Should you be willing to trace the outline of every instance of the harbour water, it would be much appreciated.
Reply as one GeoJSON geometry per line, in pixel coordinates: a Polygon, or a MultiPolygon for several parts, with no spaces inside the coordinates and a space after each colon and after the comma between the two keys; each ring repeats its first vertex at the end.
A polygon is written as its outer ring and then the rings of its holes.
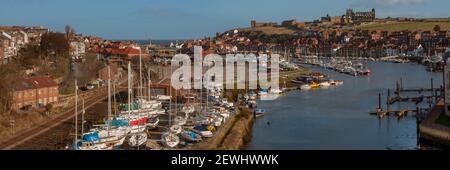
{"type": "MultiPolygon", "coordinates": [[[[416,119],[413,113],[402,119],[392,116],[381,119],[369,114],[378,106],[378,93],[382,93],[382,105],[385,110],[386,104],[387,89],[390,88],[392,95],[398,80],[403,79],[403,88],[430,88],[430,78],[434,78],[434,86],[439,87],[442,83],[442,73],[427,72],[425,67],[412,63],[402,64],[378,62],[369,62],[368,67],[373,71],[370,76],[355,77],[313,66],[309,66],[312,70],[325,73],[332,79],[344,81],[344,85],[333,88],[312,90],[313,91],[294,91],[286,94],[273,101],[259,101],[258,107],[266,109],[266,115],[256,120],[253,127],[253,137],[247,149],[279,149],[283,150],[298,149],[318,149],[322,150],[347,149],[355,150],[362,149],[416,149],[417,140],[416,127],[416,119]]],[[[415,109],[416,105],[407,103],[396,103],[390,109],[403,108],[415,109]]],[[[418,93],[404,94],[414,96],[418,93]]],[[[427,103],[423,104],[423,108],[428,107],[427,103]]]]}

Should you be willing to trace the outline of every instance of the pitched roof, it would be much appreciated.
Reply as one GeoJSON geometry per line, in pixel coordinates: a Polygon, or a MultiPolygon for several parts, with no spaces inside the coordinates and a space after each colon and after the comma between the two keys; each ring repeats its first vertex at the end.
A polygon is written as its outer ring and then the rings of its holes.
{"type": "Polygon", "coordinates": [[[49,77],[45,76],[37,76],[35,77],[31,77],[23,80],[19,85],[17,89],[20,90],[25,90],[39,88],[41,88],[54,87],[59,85],[49,77]]]}

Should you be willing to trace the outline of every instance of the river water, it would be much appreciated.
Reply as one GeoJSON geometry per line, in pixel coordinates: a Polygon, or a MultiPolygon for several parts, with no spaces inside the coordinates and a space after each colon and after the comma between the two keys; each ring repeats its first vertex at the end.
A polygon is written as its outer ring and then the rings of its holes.
{"type": "MultiPolygon", "coordinates": [[[[343,74],[313,66],[305,66],[326,74],[332,79],[345,81],[343,86],[307,91],[293,91],[286,94],[273,101],[259,101],[258,107],[266,109],[266,115],[256,120],[253,126],[253,137],[247,149],[274,149],[279,150],[325,149],[335,150],[348,149],[353,150],[368,149],[372,150],[385,149],[415,149],[417,141],[416,126],[416,120],[413,114],[399,120],[394,116],[379,119],[369,113],[375,109],[378,104],[378,93],[382,93],[382,107],[386,109],[385,103],[388,89],[395,89],[396,82],[402,78],[404,88],[430,88],[430,79],[433,77],[435,88],[442,84],[442,73],[435,73],[427,72],[425,67],[412,63],[402,64],[378,62],[371,62],[367,65],[372,71],[372,75],[364,77],[355,77],[343,74]]],[[[390,109],[403,108],[415,109],[416,105],[407,103],[396,103],[390,109]]],[[[416,96],[418,93],[408,93],[403,96],[416,96]]],[[[428,107],[428,104],[424,104],[420,107],[428,107]]]]}

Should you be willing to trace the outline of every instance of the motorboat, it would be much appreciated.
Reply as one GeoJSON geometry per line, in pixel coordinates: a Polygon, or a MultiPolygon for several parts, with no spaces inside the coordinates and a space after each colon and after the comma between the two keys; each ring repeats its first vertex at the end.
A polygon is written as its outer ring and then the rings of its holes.
{"type": "Polygon", "coordinates": [[[311,88],[312,87],[308,84],[305,84],[301,85],[300,89],[303,90],[310,90],[311,88]]]}
{"type": "Polygon", "coordinates": [[[181,136],[185,141],[190,142],[198,142],[202,141],[202,137],[198,134],[192,131],[183,131],[181,134],[181,136]]]}
{"type": "Polygon", "coordinates": [[[327,87],[331,85],[329,81],[325,81],[320,83],[319,82],[320,86],[325,87],[327,87]]]}
{"type": "Polygon", "coordinates": [[[198,134],[202,137],[209,138],[213,136],[213,134],[208,128],[208,126],[202,125],[200,126],[194,126],[196,127],[192,128],[192,131],[198,134]]]}

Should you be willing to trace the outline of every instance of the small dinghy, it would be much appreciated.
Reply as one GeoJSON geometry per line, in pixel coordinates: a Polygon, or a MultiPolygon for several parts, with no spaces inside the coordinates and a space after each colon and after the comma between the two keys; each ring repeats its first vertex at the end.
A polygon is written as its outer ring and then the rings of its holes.
{"type": "Polygon", "coordinates": [[[300,87],[302,91],[303,90],[310,90],[311,88],[312,87],[308,84],[305,84],[300,87]]]}
{"type": "Polygon", "coordinates": [[[201,126],[196,126],[191,130],[194,132],[198,134],[202,137],[209,138],[213,136],[213,134],[208,128],[208,126],[204,126],[205,125],[201,126]]]}
{"type": "Polygon", "coordinates": [[[182,109],[183,112],[187,114],[190,114],[194,112],[195,110],[193,106],[184,106],[182,109]]]}
{"type": "Polygon", "coordinates": [[[148,138],[147,134],[145,133],[140,133],[138,134],[134,134],[130,136],[132,137],[130,137],[128,142],[129,146],[134,147],[138,147],[146,143],[148,138]]]}
{"type": "Polygon", "coordinates": [[[326,81],[323,82],[322,83],[321,81],[320,86],[325,87],[329,87],[331,85],[330,82],[326,81]]]}
{"type": "Polygon", "coordinates": [[[172,148],[176,147],[179,143],[180,142],[180,138],[176,135],[172,133],[168,132],[164,133],[161,137],[161,142],[166,146],[172,148]]]}
{"type": "Polygon", "coordinates": [[[260,117],[264,116],[265,112],[265,110],[263,109],[255,109],[254,112],[255,117],[260,117]]]}
{"type": "Polygon", "coordinates": [[[147,127],[151,129],[155,129],[158,125],[160,121],[158,116],[153,116],[155,117],[152,117],[147,120],[147,127]]]}
{"type": "Polygon", "coordinates": [[[182,138],[186,141],[189,142],[198,142],[202,141],[202,139],[200,135],[194,132],[190,131],[185,131],[181,133],[182,138]]]}
{"type": "Polygon", "coordinates": [[[179,116],[175,117],[175,121],[174,119],[175,124],[182,126],[186,124],[187,121],[185,117],[179,116]]]}
{"type": "Polygon", "coordinates": [[[179,125],[172,125],[170,128],[171,133],[178,134],[180,134],[182,130],[182,127],[179,125]]]}

